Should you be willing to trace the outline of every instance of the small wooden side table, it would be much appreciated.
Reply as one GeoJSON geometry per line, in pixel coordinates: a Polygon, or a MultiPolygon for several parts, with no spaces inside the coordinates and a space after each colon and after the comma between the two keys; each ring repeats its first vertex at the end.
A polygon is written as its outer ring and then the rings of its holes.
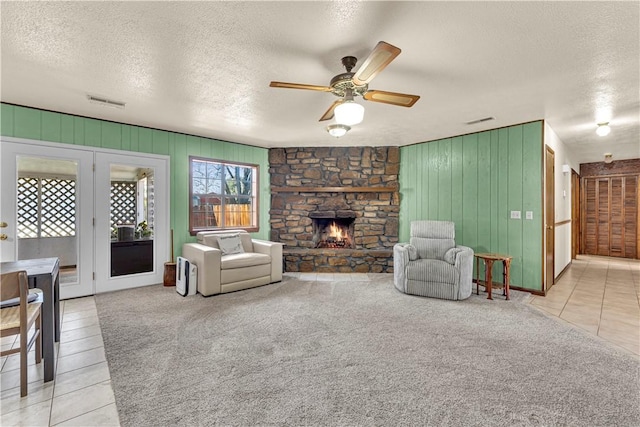
{"type": "Polygon", "coordinates": [[[488,294],[487,299],[492,299],[492,288],[494,284],[492,278],[492,269],[494,261],[502,261],[503,265],[503,283],[499,284],[495,283],[503,288],[503,295],[509,300],[510,265],[512,258],[512,256],[493,253],[475,253],[474,256],[476,260],[476,280],[475,278],[477,294],[479,295],[479,286],[481,285],[485,287],[488,294]],[[479,260],[483,261],[485,268],[485,280],[479,280],[479,260]]]}

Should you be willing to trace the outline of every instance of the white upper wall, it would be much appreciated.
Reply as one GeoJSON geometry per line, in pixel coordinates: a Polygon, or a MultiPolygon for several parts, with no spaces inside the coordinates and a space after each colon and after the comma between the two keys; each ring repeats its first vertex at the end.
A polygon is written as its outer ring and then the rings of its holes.
{"type": "MultiPolygon", "coordinates": [[[[563,173],[563,165],[568,165],[572,169],[579,173],[579,164],[572,159],[572,154],[567,147],[545,120],[544,129],[544,141],[554,152],[555,210],[555,222],[559,223],[567,220],[571,220],[571,172],[567,173],[563,173]]],[[[566,223],[555,227],[555,263],[554,274],[556,278],[571,261],[571,222],[566,223]]]]}

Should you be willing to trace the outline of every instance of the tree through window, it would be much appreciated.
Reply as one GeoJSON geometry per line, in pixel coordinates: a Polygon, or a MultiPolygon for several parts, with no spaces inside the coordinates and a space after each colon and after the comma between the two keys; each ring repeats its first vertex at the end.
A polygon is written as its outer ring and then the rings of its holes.
{"type": "Polygon", "coordinates": [[[258,165],[232,163],[195,157],[190,157],[190,231],[192,235],[199,231],[226,228],[244,229],[252,231],[258,230],[257,207],[257,195],[258,165]]]}

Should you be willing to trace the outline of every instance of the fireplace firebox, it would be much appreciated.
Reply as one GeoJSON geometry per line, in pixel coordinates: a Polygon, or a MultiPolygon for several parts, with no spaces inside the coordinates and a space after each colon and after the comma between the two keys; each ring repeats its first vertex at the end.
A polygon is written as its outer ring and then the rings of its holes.
{"type": "Polygon", "coordinates": [[[351,249],[355,247],[355,242],[353,237],[354,231],[354,218],[312,218],[313,222],[313,240],[315,248],[351,249]]]}

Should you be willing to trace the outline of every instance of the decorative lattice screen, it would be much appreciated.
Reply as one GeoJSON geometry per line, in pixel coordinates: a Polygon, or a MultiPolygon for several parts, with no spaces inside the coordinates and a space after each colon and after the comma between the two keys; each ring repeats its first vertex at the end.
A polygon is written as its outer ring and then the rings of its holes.
{"type": "Polygon", "coordinates": [[[39,235],[39,178],[18,178],[18,179],[17,204],[17,213],[18,219],[17,230],[18,238],[37,238],[39,235]]]}
{"type": "Polygon", "coordinates": [[[70,180],[48,179],[41,179],[42,206],[41,217],[41,237],[75,236],[75,181],[70,180]]]}
{"type": "Polygon", "coordinates": [[[51,178],[21,177],[18,180],[18,238],[55,237],[75,236],[75,209],[76,205],[75,194],[75,180],[51,178]]]}
{"type": "Polygon", "coordinates": [[[111,181],[111,192],[110,196],[111,200],[111,228],[119,224],[136,224],[137,187],[137,182],[121,181],[111,181]]]}

